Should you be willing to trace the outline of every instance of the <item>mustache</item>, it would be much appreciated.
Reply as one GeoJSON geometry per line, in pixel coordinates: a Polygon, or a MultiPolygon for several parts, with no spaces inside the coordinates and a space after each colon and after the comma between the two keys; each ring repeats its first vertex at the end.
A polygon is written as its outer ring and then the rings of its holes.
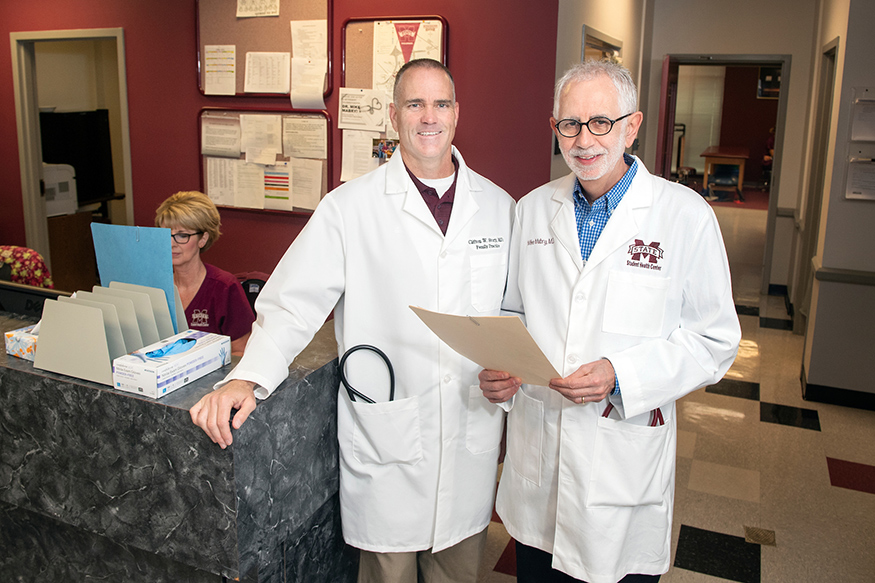
{"type": "Polygon", "coordinates": [[[607,154],[607,150],[603,148],[581,148],[574,146],[565,152],[569,155],[573,157],[586,157],[598,155],[603,154],[607,154]]]}

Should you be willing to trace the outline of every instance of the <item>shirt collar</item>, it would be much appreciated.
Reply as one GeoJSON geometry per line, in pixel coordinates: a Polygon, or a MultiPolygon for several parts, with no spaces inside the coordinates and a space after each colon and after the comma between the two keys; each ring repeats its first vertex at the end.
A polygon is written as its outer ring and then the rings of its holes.
{"type": "MultiPolygon", "coordinates": [[[[596,203],[604,199],[608,215],[610,217],[630,187],[633,179],[637,171],[637,161],[634,157],[624,153],[624,161],[629,167],[622,177],[604,196],[599,198],[596,203]]],[[[595,205],[590,205],[585,197],[579,180],[575,178],[574,183],[573,197],[576,204],[583,204],[588,208],[595,205]]]]}
{"type": "MultiPolygon", "coordinates": [[[[431,194],[437,196],[437,194],[435,190],[425,184],[415,176],[404,163],[404,167],[420,194],[425,195],[431,194]]],[[[455,156],[450,157],[454,167],[454,176],[452,184],[449,190],[444,194],[450,196],[443,201],[445,202],[453,200],[455,191],[456,183],[458,178],[459,162],[457,161],[455,156]]]]}

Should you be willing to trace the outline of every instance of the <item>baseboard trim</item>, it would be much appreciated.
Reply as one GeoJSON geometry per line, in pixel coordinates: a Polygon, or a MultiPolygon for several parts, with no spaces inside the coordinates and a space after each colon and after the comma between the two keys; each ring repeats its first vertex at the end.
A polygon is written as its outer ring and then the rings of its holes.
{"type": "Polygon", "coordinates": [[[805,370],[803,365],[801,372],[801,382],[803,399],[807,401],[837,405],[864,410],[875,411],[875,393],[869,393],[808,383],[805,370]]]}

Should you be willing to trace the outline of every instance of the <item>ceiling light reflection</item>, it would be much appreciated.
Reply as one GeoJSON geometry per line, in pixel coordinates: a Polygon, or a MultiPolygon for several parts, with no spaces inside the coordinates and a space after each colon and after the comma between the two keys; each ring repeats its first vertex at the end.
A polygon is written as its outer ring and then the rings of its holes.
{"type": "Polygon", "coordinates": [[[707,430],[715,420],[722,420],[727,422],[738,423],[744,421],[746,415],[740,411],[712,406],[697,402],[680,402],[681,414],[685,420],[702,426],[707,430]]]}

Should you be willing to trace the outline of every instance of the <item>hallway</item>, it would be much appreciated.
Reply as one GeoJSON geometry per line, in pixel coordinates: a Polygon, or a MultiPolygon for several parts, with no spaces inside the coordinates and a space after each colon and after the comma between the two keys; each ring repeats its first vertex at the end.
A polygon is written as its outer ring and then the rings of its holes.
{"type": "MultiPolygon", "coordinates": [[[[759,295],[767,211],[715,206],[727,248],[732,274],[733,292],[744,334],[737,359],[723,380],[716,385],[692,393],[678,402],[678,457],[672,545],[672,567],[660,583],[707,583],[720,581],[794,583],[835,581],[872,582],[875,569],[875,412],[803,401],[799,379],[805,338],[793,334],[783,297],[759,295]]],[[[514,583],[514,563],[507,533],[498,521],[489,525],[488,565],[480,580],[489,583],[514,583]]]]}

